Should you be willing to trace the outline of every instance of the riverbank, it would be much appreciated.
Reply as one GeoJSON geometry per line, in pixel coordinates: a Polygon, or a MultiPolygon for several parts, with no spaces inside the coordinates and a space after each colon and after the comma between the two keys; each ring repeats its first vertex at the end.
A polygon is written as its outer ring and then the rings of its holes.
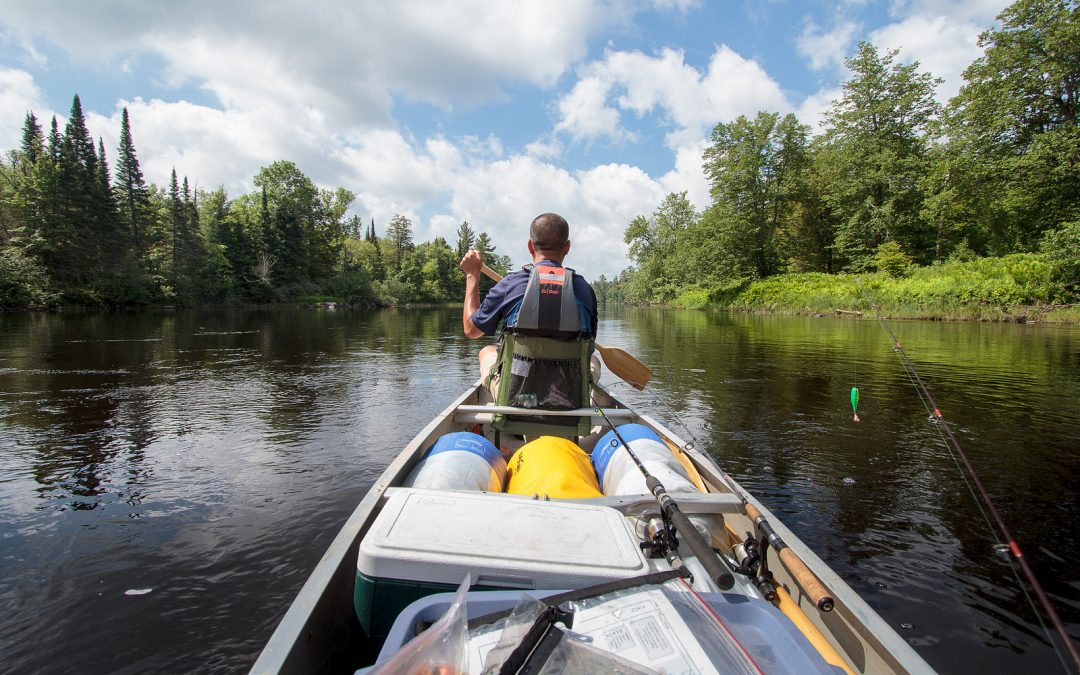
{"type": "Polygon", "coordinates": [[[672,304],[683,308],[722,308],[730,311],[843,316],[873,315],[872,302],[886,318],[961,321],[1080,324],[1080,301],[1076,292],[1076,282],[1064,283],[1058,280],[1053,266],[1041,256],[1034,254],[1018,254],[999,258],[988,258],[909,269],[904,275],[896,276],[881,272],[862,274],[793,273],[753,281],[718,293],[696,288],[679,295],[672,304]]]}

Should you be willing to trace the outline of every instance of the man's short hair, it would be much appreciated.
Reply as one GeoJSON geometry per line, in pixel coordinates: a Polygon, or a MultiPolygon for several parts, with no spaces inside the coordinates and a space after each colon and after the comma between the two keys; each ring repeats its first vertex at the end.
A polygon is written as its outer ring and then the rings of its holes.
{"type": "Polygon", "coordinates": [[[567,221],[562,217],[553,213],[545,213],[536,217],[532,222],[530,228],[530,240],[533,244],[534,248],[540,251],[554,251],[560,249],[569,239],[569,227],[567,221]]]}

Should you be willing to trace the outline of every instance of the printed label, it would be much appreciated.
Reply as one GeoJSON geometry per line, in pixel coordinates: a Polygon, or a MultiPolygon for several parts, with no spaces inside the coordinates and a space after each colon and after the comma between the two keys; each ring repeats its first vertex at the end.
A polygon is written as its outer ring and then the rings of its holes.
{"type": "Polygon", "coordinates": [[[514,359],[512,363],[511,370],[512,375],[524,378],[528,376],[531,369],[532,362],[524,359],[514,359]]]}

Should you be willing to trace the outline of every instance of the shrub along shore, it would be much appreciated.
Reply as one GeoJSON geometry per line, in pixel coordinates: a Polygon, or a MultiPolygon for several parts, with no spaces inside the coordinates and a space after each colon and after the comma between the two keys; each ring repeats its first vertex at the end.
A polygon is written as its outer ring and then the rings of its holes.
{"type": "Polygon", "coordinates": [[[672,306],[690,308],[724,308],[732,311],[874,317],[873,302],[885,318],[1080,324],[1080,303],[1075,302],[1077,281],[1062,284],[1052,262],[1038,254],[1015,254],[1002,257],[949,262],[925,267],[914,267],[889,273],[882,271],[860,274],[791,273],[752,281],[723,290],[691,289],[675,297],[672,306]]]}

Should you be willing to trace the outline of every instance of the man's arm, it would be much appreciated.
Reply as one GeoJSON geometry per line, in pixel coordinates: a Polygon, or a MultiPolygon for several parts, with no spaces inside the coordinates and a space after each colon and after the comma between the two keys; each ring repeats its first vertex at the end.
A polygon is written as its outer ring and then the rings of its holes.
{"type": "Polygon", "coordinates": [[[469,250],[458,265],[465,275],[465,293],[463,309],[463,328],[465,336],[469,338],[477,338],[484,335],[483,331],[474,324],[471,317],[480,308],[479,279],[483,262],[481,254],[475,250],[469,250]]]}

